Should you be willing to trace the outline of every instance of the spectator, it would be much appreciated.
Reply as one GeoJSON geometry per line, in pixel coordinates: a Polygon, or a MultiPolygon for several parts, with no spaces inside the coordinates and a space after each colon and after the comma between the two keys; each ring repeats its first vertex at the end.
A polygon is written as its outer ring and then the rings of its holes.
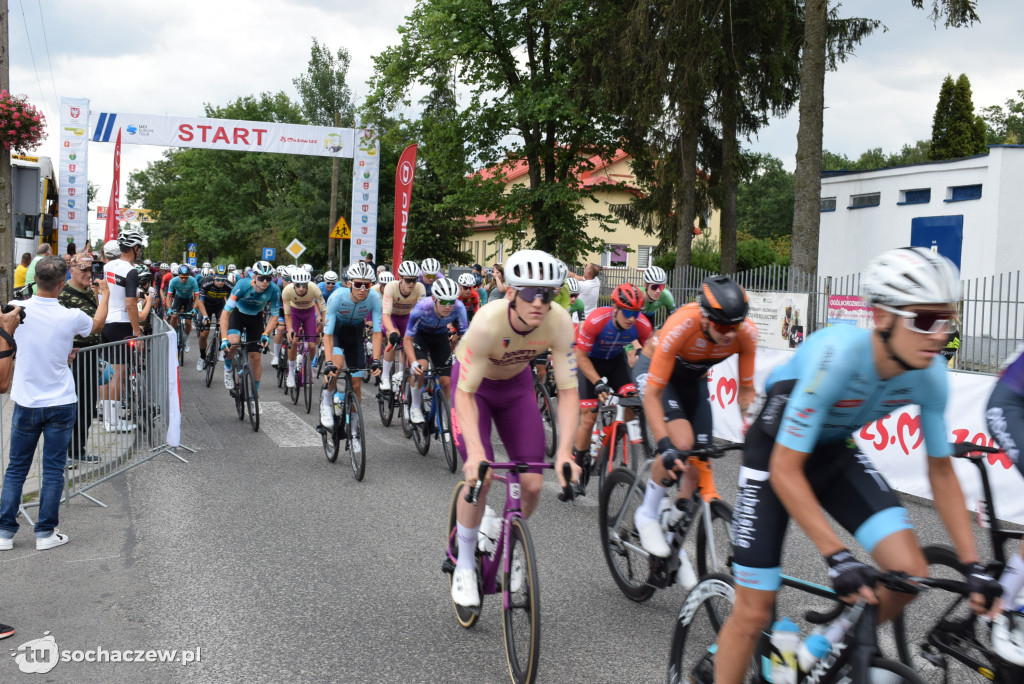
{"type": "MultiPolygon", "coordinates": [[[[41,435],[45,435],[43,442],[42,482],[40,487],[38,516],[35,528],[37,550],[50,549],[68,542],[68,537],[57,530],[59,506],[64,484],[64,469],[75,420],[77,399],[71,370],[68,363],[75,335],[88,336],[101,330],[107,315],[109,296],[103,296],[95,315],[91,320],[83,311],[65,309],[56,301],[65,281],[66,264],[59,258],[47,256],[37,262],[35,296],[21,303],[26,313],[24,322],[16,329],[14,337],[21,355],[15,366],[10,396],[15,403],[12,418],[9,461],[0,496],[0,550],[13,549],[13,538],[20,526],[17,521],[24,482],[31,466],[35,449],[41,435]]],[[[106,294],[106,284],[101,283],[101,294],[106,294]]]]}
{"type": "MultiPolygon", "coordinates": [[[[78,464],[99,462],[99,456],[87,454],[85,448],[89,429],[92,423],[97,397],[99,359],[94,352],[80,353],[84,349],[102,343],[101,333],[96,332],[86,337],[75,335],[73,357],[71,368],[78,398],[75,428],[68,448],[68,457],[78,464]]],[[[93,290],[94,282],[102,279],[93,277],[92,270],[93,258],[88,254],[72,256],[71,275],[58,296],[58,302],[66,308],[80,310],[90,317],[95,316],[99,304],[97,294],[93,290]]]]}
{"type": "MultiPolygon", "coordinates": [[[[507,286],[504,281],[504,275],[503,266],[500,264],[495,264],[492,266],[494,286],[492,290],[496,289],[498,293],[498,297],[504,297],[507,290],[507,286]]],[[[488,301],[491,301],[496,298],[492,291],[488,291],[488,301]]]]}
{"type": "Polygon", "coordinates": [[[50,245],[47,243],[42,243],[37,248],[37,255],[30,263],[27,268],[25,284],[27,285],[35,282],[35,270],[37,265],[42,258],[51,254],[52,252],[50,245]]]}
{"type": "Polygon", "coordinates": [[[476,286],[479,288],[483,280],[482,266],[479,264],[474,264],[472,267],[472,273],[476,282],[476,286]]]}
{"type": "MultiPolygon", "coordinates": [[[[584,268],[584,279],[580,284],[580,289],[579,300],[584,304],[584,318],[597,307],[601,284],[598,275],[601,269],[598,265],[591,263],[584,268]]],[[[570,277],[575,277],[572,273],[570,277]]]]}
{"type": "Polygon", "coordinates": [[[365,258],[361,260],[367,263],[374,269],[376,273],[377,266],[373,259],[373,253],[367,253],[365,258]]]}
{"type": "Polygon", "coordinates": [[[27,252],[22,255],[20,263],[15,269],[14,280],[14,287],[16,290],[22,288],[26,283],[26,278],[29,264],[32,262],[32,257],[30,253],[27,252]]]}
{"type": "Polygon", "coordinates": [[[75,242],[70,242],[67,244],[66,253],[68,255],[75,256],[77,253],[77,248],[75,242]]]}

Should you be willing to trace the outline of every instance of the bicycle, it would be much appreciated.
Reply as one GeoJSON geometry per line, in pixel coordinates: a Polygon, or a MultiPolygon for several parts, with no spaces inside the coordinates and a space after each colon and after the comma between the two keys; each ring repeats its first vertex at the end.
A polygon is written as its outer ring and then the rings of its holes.
{"type": "Polygon", "coordinates": [[[188,335],[186,332],[186,319],[194,317],[196,313],[195,308],[186,313],[170,311],[170,315],[176,315],[178,319],[176,327],[178,363],[179,367],[184,367],[185,351],[188,335]]]}
{"type": "Polygon", "coordinates": [[[304,398],[305,409],[307,414],[311,412],[313,392],[313,380],[311,366],[310,351],[311,347],[307,338],[303,335],[297,337],[293,343],[296,347],[295,376],[295,386],[289,389],[293,405],[297,405],[300,392],[300,387],[304,398]]]}
{"type": "Polygon", "coordinates": [[[323,344],[323,337],[321,336],[317,342],[315,353],[313,360],[312,365],[316,370],[316,376],[317,378],[321,377],[323,366],[325,362],[325,354],[323,344]]]}
{"type": "MultiPolygon", "coordinates": [[[[929,568],[929,576],[937,576],[950,581],[945,592],[935,592],[920,598],[904,610],[894,621],[894,633],[899,659],[916,670],[929,681],[945,682],[984,681],[1020,681],[1018,674],[1006,679],[1002,672],[999,660],[993,652],[988,624],[969,608],[966,582],[959,558],[951,547],[944,545],[931,545],[923,549],[929,568]],[[907,619],[908,610],[912,618],[907,619]]],[[[1000,526],[996,516],[993,493],[986,466],[987,454],[998,453],[999,449],[966,442],[954,443],[954,457],[965,459],[977,466],[984,496],[983,511],[978,512],[979,526],[987,528],[994,559],[986,565],[986,571],[993,577],[1000,577],[1007,560],[1006,545],[1008,541],[1024,539],[1024,531],[1006,529],[1000,526]]]]}
{"type": "Polygon", "coordinates": [[[282,343],[276,357],[278,362],[275,368],[278,388],[282,388],[285,394],[289,393],[289,388],[285,387],[285,380],[287,373],[287,353],[289,345],[287,338],[285,338],[282,343]]]}
{"type": "Polygon", "coordinates": [[[612,393],[607,402],[591,410],[599,415],[592,432],[590,452],[592,469],[597,470],[599,482],[598,492],[602,492],[607,477],[618,467],[624,467],[636,472],[638,462],[643,458],[647,458],[652,454],[643,438],[644,426],[642,401],[634,390],[630,391],[631,385],[626,387],[627,391],[622,393],[612,393]],[[625,418],[627,410],[633,410],[634,417],[627,421],[625,418]]]}
{"type": "Polygon", "coordinates": [[[207,389],[211,386],[220,352],[220,332],[219,323],[214,322],[209,325],[209,331],[205,362],[205,382],[207,389]]]}
{"type": "Polygon", "coordinates": [[[557,388],[551,389],[554,384],[550,360],[550,353],[545,360],[536,359],[531,363],[534,379],[534,390],[543,422],[545,434],[545,452],[548,459],[553,459],[557,446],[558,435],[557,426],[557,406],[556,402],[557,388]],[[538,364],[544,364],[546,371],[542,381],[538,369],[538,364]]]}
{"type": "MultiPolygon", "coordinates": [[[[248,412],[250,424],[254,432],[258,432],[260,420],[259,397],[255,387],[255,382],[248,358],[249,353],[245,347],[247,343],[243,332],[242,340],[229,346],[236,347],[235,359],[231,370],[234,388],[228,392],[235,400],[236,411],[240,421],[245,419],[248,412]]],[[[266,346],[260,345],[260,353],[267,354],[266,346]]]]}
{"type": "Polygon", "coordinates": [[[419,389],[411,387],[411,379],[406,380],[407,392],[403,395],[408,399],[410,410],[412,392],[421,391],[421,405],[425,420],[421,423],[411,423],[413,440],[418,452],[425,456],[429,451],[431,437],[440,442],[444,453],[446,464],[450,472],[454,473],[457,468],[457,456],[451,429],[451,409],[449,400],[440,383],[440,373],[452,367],[434,368],[431,362],[422,377],[422,385],[419,389]]]}
{"type": "MultiPolygon", "coordinates": [[[[831,589],[803,580],[783,575],[782,584],[815,596],[837,602],[837,606],[826,614],[810,609],[803,616],[810,623],[821,625],[838,620],[845,631],[798,681],[803,683],[848,682],[852,684],[871,684],[878,682],[921,684],[925,681],[909,667],[899,662],[882,657],[879,653],[877,635],[877,608],[861,600],[851,606],[843,604],[831,589]]],[[[671,646],[668,679],[669,684],[691,682],[695,684],[712,684],[718,632],[734,603],[735,593],[732,577],[725,573],[712,573],[700,581],[688,594],[676,620],[671,646]]],[[[763,630],[744,681],[753,683],[772,682],[771,673],[768,667],[773,649],[768,634],[763,630]]],[[[913,594],[930,585],[928,579],[907,576],[903,573],[874,571],[876,582],[893,591],[913,594]]]]}
{"type": "MultiPolygon", "coordinates": [[[[495,470],[494,479],[506,483],[506,498],[497,538],[486,552],[481,550],[482,538],[476,549],[476,569],[481,606],[467,607],[452,603],[460,626],[468,629],[475,625],[480,615],[483,596],[502,593],[503,630],[508,666],[512,681],[518,684],[532,683],[536,680],[540,639],[540,612],[539,583],[533,542],[521,512],[520,493],[520,475],[533,467],[554,468],[553,464],[525,464],[506,462],[497,463],[485,461],[480,465],[477,485],[463,495],[467,502],[476,505],[488,467],[495,470]]],[[[458,557],[458,541],[456,529],[456,507],[467,482],[461,481],[455,487],[449,508],[447,553],[441,570],[449,576],[449,589],[458,557]]],[[[558,498],[562,501],[572,501],[573,489],[569,482],[571,467],[566,463],[562,470],[567,483],[558,498]]]]}
{"type": "MultiPolygon", "coordinates": [[[[618,468],[611,473],[600,493],[599,504],[600,533],[603,553],[614,580],[625,596],[638,603],[648,600],[658,589],[667,588],[676,583],[676,576],[681,563],[679,552],[692,529],[696,528],[696,557],[698,578],[708,573],[726,571],[731,561],[732,508],[718,495],[707,460],[721,457],[730,451],[742,448],[740,443],[727,442],[722,444],[699,447],[684,453],[689,467],[698,467],[698,484],[677,521],[668,526],[667,532],[671,533],[670,552],[667,558],[654,557],[642,547],[634,519],[637,508],[642,504],[646,485],[653,459],[647,460],[640,476],[626,468],[618,468]]],[[[666,468],[672,468],[675,456],[669,455],[670,460],[661,455],[666,468]]],[[[675,499],[675,486],[668,493],[668,501],[675,499]]]]}
{"type": "Polygon", "coordinates": [[[383,426],[388,427],[392,422],[394,410],[398,404],[406,369],[405,366],[404,353],[400,344],[395,347],[395,356],[390,390],[384,390],[378,385],[377,399],[380,419],[383,426]]]}
{"type": "Polygon", "coordinates": [[[350,461],[356,481],[362,481],[365,474],[366,455],[365,450],[365,435],[360,403],[354,389],[351,374],[368,370],[341,368],[337,370],[339,379],[344,378],[344,387],[341,393],[344,397],[339,415],[336,404],[334,426],[330,432],[324,427],[318,424],[316,430],[321,435],[324,452],[328,461],[334,463],[338,457],[343,439],[345,443],[345,449],[349,453],[350,461]]]}

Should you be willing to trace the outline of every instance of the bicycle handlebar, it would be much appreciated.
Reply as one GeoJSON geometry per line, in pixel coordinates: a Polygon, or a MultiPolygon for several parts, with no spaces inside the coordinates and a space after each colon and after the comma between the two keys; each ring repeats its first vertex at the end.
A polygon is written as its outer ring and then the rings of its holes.
{"type": "MultiPolygon", "coordinates": [[[[479,466],[476,484],[466,493],[464,498],[466,502],[476,506],[486,475],[487,469],[493,466],[489,461],[482,461],[479,466]]],[[[571,464],[565,463],[563,466],[563,475],[567,484],[562,489],[562,493],[558,495],[558,501],[572,501],[575,496],[571,480],[571,464]]],[[[523,464],[510,464],[509,468],[514,468],[518,470],[519,466],[528,467],[523,464]]],[[[545,467],[554,467],[550,465],[545,464],[545,467]]]]}
{"type": "Polygon", "coordinates": [[[965,458],[969,460],[976,461],[986,458],[983,454],[998,453],[1002,450],[998,448],[981,445],[970,442],[958,442],[953,444],[953,456],[959,458],[965,458]]]}
{"type": "Polygon", "coordinates": [[[703,461],[720,458],[724,456],[731,451],[744,448],[743,442],[726,442],[716,445],[697,446],[688,451],[676,450],[670,450],[660,454],[664,466],[670,470],[674,467],[675,460],[685,460],[689,458],[696,458],[703,461]]]}

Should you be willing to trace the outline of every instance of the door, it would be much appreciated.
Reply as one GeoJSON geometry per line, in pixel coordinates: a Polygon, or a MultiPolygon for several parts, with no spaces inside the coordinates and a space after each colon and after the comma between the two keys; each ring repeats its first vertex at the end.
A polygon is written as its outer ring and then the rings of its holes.
{"type": "Polygon", "coordinates": [[[961,256],[963,233],[963,214],[953,216],[921,217],[912,219],[911,245],[922,247],[936,251],[951,260],[959,270],[961,263],[961,256]]]}

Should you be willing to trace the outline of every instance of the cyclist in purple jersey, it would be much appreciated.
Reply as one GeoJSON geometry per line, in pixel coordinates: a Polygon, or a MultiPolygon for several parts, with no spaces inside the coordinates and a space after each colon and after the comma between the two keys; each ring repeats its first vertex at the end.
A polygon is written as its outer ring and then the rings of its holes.
{"type": "MultiPolygon", "coordinates": [[[[465,334],[468,324],[465,306],[458,298],[458,285],[450,279],[441,278],[434,283],[431,295],[420,300],[413,309],[410,315],[403,344],[406,357],[416,361],[410,366],[413,373],[412,386],[417,390],[422,384],[422,375],[428,368],[428,359],[433,362],[435,369],[439,369],[441,386],[450,398],[450,381],[453,343],[448,326],[455,325],[455,340],[465,334]]],[[[412,422],[421,423],[425,420],[421,406],[421,393],[413,390],[411,399],[410,418],[412,422]]]]}

